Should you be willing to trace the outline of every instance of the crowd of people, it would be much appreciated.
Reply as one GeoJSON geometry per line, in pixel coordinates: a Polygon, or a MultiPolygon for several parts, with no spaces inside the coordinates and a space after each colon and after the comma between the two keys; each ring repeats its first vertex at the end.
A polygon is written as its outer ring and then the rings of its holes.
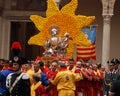
{"type": "Polygon", "coordinates": [[[113,58],[113,59],[107,62],[109,70],[106,71],[105,67],[103,65],[99,64],[93,64],[84,62],[81,60],[75,60],[71,58],[62,58],[56,59],[56,58],[48,63],[39,58],[36,59],[31,61],[21,57],[20,56],[19,54],[22,48],[19,42],[14,42],[11,49],[13,54],[13,57],[9,60],[0,59],[0,96],[120,96],[120,91],[119,93],[120,87],[120,72],[119,68],[120,60],[118,59],[113,58]]]}
{"type": "Polygon", "coordinates": [[[41,60],[36,60],[31,62],[26,60],[22,58],[17,59],[19,60],[10,60],[9,62],[6,60],[1,59],[0,62],[0,66],[1,70],[0,75],[0,96],[120,96],[119,89],[116,89],[116,85],[117,83],[117,88],[120,88],[119,85],[120,79],[119,74],[119,70],[118,65],[119,67],[120,61],[117,59],[112,59],[111,61],[107,62],[109,67],[109,71],[106,71],[104,66],[100,64],[94,64],[86,63],[80,60],[75,61],[74,59],[64,60],[53,60],[49,65],[45,63],[41,60]],[[114,95],[114,94],[118,94],[119,95],[114,95]]]}

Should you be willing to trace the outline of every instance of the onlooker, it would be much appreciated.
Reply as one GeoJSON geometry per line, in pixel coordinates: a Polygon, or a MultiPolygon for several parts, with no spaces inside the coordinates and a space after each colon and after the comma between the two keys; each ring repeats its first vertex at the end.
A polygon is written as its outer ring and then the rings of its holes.
{"type": "Polygon", "coordinates": [[[31,87],[31,96],[48,96],[46,93],[46,91],[44,87],[41,83],[40,78],[40,74],[37,73],[33,74],[32,78],[33,76],[33,83],[31,87]]]}
{"type": "Polygon", "coordinates": [[[4,65],[3,70],[6,70],[9,66],[9,60],[4,60],[4,65]]]}
{"type": "Polygon", "coordinates": [[[4,59],[0,59],[0,73],[2,71],[4,66],[4,62],[5,60],[4,59]]]}
{"type": "Polygon", "coordinates": [[[0,65],[0,73],[2,71],[4,66],[1,64],[0,65]]]}
{"type": "Polygon", "coordinates": [[[9,62],[9,64],[8,68],[0,72],[0,96],[5,96],[6,92],[6,80],[7,76],[11,73],[13,73],[13,66],[12,62],[9,62]]]}

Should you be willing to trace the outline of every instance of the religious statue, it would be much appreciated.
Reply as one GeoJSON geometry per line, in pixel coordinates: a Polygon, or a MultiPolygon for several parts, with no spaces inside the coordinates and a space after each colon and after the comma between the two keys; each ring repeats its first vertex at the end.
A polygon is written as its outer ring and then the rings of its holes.
{"type": "Polygon", "coordinates": [[[58,56],[65,56],[67,51],[67,47],[69,46],[68,39],[69,41],[69,34],[67,32],[65,33],[63,38],[61,38],[60,42],[58,44],[58,51],[57,49],[58,53],[58,56]]]}
{"type": "Polygon", "coordinates": [[[42,54],[45,56],[51,56],[55,54],[58,56],[56,57],[65,56],[66,55],[68,44],[69,46],[68,42],[69,38],[69,34],[66,32],[64,35],[64,37],[58,37],[57,35],[59,31],[58,27],[54,26],[55,27],[51,27],[50,30],[51,38],[47,38],[46,41],[45,46],[44,44],[45,52],[42,54]]]}
{"type": "Polygon", "coordinates": [[[42,54],[45,56],[50,56],[54,54],[53,49],[51,47],[51,40],[50,42],[49,38],[47,38],[44,46],[45,52],[42,54]]]}
{"type": "Polygon", "coordinates": [[[52,26],[50,29],[51,38],[47,38],[46,41],[45,46],[44,44],[45,52],[44,51],[43,55],[48,56],[53,56],[51,55],[56,54],[57,50],[58,40],[59,42],[57,35],[59,31],[57,26],[52,26]]]}
{"type": "Polygon", "coordinates": [[[51,42],[51,47],[54,51],[55,52],[58,44],[59,38],[57,36],[58,30],[56,28],[52,28],[54,29],[51,29],[51,34],[52,36],[50,40],[51,42]]]}

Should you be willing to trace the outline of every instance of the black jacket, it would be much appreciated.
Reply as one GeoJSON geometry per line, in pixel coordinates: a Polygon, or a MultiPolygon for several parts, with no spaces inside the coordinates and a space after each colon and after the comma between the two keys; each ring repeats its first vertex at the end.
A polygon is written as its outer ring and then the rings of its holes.
{"type": "Polygon", "coordinates": [[[6,81],[6,85],[8,89],[7,94],[7,96],[30,96],[30,79],[28,74],[23,73],[22,77],[20,79],[13,88],[13,89],[10,93],[10,88],[18,76],[20,76],[21,73],[17,74],[15,73],[13,73],[9,75],[8,76],[6,81]]]}

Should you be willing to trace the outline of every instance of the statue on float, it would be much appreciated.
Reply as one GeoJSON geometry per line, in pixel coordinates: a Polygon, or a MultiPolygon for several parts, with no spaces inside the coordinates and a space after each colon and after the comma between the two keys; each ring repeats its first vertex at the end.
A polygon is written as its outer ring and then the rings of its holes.
{"type": "Polygon", "coordinates": [[[62,37],[61,40],[59,42],[57,47],[58,47],[57,53],[58,51],[58,57],[62,56],[66,56],[68,45],[69,47],[68,39],[69,41],[69,34],[66,32],[64,35],[63,39],[62,37]]]}
{"type": "Polygon", "coordinates": [[[55,54],[58,56],[56,57],[66,56],[67,49],[69,44],[68,45],[69,35],[66,31],[65,35],[64,33],[64,37],[58,37],[57,35],[59,32],[59,28],[55,26],[53,28],[53,25],[50,29],[51,38],[46,38],[46,41],[44,46],[45,50],[46,51],[42,54],[45,56],[53,56],[55,54]]]}

